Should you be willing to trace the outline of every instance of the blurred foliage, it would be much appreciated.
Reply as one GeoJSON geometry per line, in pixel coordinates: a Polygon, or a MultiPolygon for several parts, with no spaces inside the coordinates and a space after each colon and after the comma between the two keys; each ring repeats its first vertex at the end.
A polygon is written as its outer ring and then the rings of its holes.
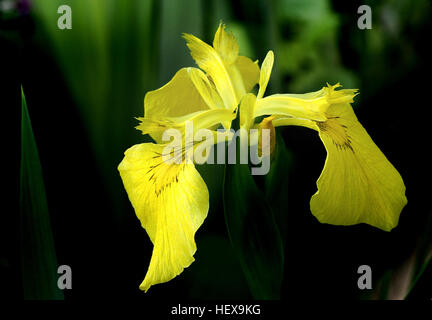
{"type": "Polygon", "coordinates": [[[155,26],[160,12],[157,1],[121,1],[107,0],[83,1],[77,0],[69,1],[68,5],[72,8],[72,18],[73,24],[71,30],[61,30],[56,27],[59,15],[56,9],[65,2],[58,0],[34,1],[34,9],[38,20],[43,24],[45,32],[49,39],[48,44],[52,47],[82,115],[100,169],[119,213],[119,205],[117,194],[122,187],[116,173],[116,168],[122,157],[121,151],[130,146],[132,141],[138,142],[137,134],[133,128],[137,123],[133,118],[143,114],[143,96],[146,91],[154,88],[157,76],[157,59],[154,48],[158,43],[159,28],[155,26]]]}
{"type": "Polygon", "coordinates": [[[292,92],[301,92],[314,91],[326,82],[333,83],[341,82],[348,88],[358,87],[358,79],[355,73],[343,66],[339,52],[338,43],[338,33],[340,26],[338,15],[332,9],[329,0],[293,0],[289,1],[280,1],[277,11],[281,24],[281,36],[283,40],[280,44],[280,72],[290,79],[288,90],[292,92]]]}
{"type": "Polygon", "coordinates": [[[23,285],[24,299],[33,300],[56,300],[63,299],[63,292],[57,288],[57,261],[48,208],[41,166],[37,148],[27,107],[24,92],[22,92],[22,118],[21,149],[20,202],[20,218],[22,281],[23,285]]]}

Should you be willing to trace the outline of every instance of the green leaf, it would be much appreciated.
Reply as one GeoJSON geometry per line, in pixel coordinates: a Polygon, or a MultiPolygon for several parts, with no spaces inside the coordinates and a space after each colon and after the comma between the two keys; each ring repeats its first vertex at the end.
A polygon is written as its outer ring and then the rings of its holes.
{"type": "Polygon", "coordinates": [[[40,161],[23,90],[22,92],[22,113],[21,136],[21,158],[20,181],[20,234],[23,289],[24,299],[37,300],[59,300],[64,298],[63,293],[57,286],[57,268],[58,268],[47,203],[40,161]]]}
{"type": "Polygon", "coordinates": [[[421,292],[422,286],[424,291],[426,286],[430,287],[429,286],[425,284],[430,282],[427,281],[427,277],[432,278],[431,276],[432,272],[432,252],[431,252],[422,265],[419,271],[416,275],[413,280],[410,288],[405,298],[406,299],[410,299],[418,293],[417,291],[421,292]]]}
{"type": "Polygon", "coordinates": [[[289,190],[289,181],[288,177],[292,166],[292,153],[286,148],[285,143],[281,135],[277,134],[275,151],[271,163],[270,171],[265,177],[265,196],[273,211],[275,219],[279,227],[284,244],[285,243],[287,231],[289,204],[287,198],[289,190]]]}
{"type": "MultiPolygon", "coordinates": [[[[103,179],[113,210],[106,215],[107,222],[114,218],[117,226],[121,228],[122,224],[117,222],[126,220],[125,209],[130,207],[118,191],[123,187],[116,170],[125,150],[132,145],[143,141],[142,135],[134,128],[137,124],[136,116],[143,116],[143,104],[144,94],[161,86],[164,82],[158,82],[162,44],[165,38],[161,34],[161,6],[170,8],[172,1],[140,0],[119,1],[115,0],[68,0],[33,1],[32,14],[40,32],[41,45],[45,47],[54,58],[62,74],[71,98],[79,113],[92,151],[89,156],[96,161],[96,168],[103,179]],[[72,30],[60,30],[57,26],[57,19],[61,16],[57,12],[57,7],[66,4],[72,8],[72,30]]],[[[178,28],[172,31],[172,35],[184,47],[184,58],[189,55],[183,39],[181,37],[182,23],[189,20],[184,14],[182,18],[177,18],[178,28]]],[[[188,11],[188,4],[176,0],[184,13],[188,11]]],[[[169,51],[177,53],[169,55],[169,60],[177,57],[178,47],[169,51]]],[[[173,6],[170,13],[174,16],[178,13],[173,6]]],[[[193,20],[199,21],[198,13],[193,20]]]]}
{"type": "MultiPolygon", "coordinates": [[[[243,271],[251,292],[255,299],[279,299],[283,275],[283,246],[280,234],[271,209],[266,200],[264,194],[255,183],[248,165],[244,164],[236,164],[234,165],[226,165],[225,170],[224,193],[224,210],[226,223],[231,243],[242,267],[243,271]]],[[[237,141],[237,151],[239,148],[239,141],[237,141]]]]}
{"type": "Polygon", "coordinates": [[[417,257],[415,265],[414,274],[410,287],[405,299],[415,299],[420,297],[426,293],[428,295],[430,291],[429,286],[429,284],[432,278],[432,236],[431,238],[432,230],[432,215],[429,215],[426,222],[424,231],[422,235],[419,239],[418,245],[416,249],[416,255],[417,257]]]}

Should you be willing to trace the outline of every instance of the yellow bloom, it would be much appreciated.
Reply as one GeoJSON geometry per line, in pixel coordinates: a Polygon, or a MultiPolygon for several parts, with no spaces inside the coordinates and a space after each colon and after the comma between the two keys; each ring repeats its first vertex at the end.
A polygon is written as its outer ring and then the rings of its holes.
{"type": "Polygon", "coordinates": [[[213,130],[221,125],[228,129],[237,114],[237,106],[242,97],[258,83],[260,69],[258,65],[246,57],[238,55],[239,47],[234,37],[225,31],[225,26],[221,24],[215,35],[213,47],[188,34],[184,35],[193,58],[200,68],[184,68],[178,71],[168,83],[159,89],[147,93],[144,100],[145,118],[138,118],[141,122],[137,128],[144,134],[149,134],[156,142],[135,145],[126,151],[124,158],[118,167],[123,183],[136,214],[154,246],[149,268],[140,289],[147,291],[152,285],[169,281],[179,274],[194,261],[193,256],[196,250],[194,235],[205,219],[209,208],[209,194],[205,183],[197,171],[188,152],[193,146],[184,144],[179,146],[181,159],[175,163],[164,161],[163,151],[167,144],[162,139],[164,133],[168,128],[176,129],[186,137],[186,123],[191,121],[194,130],[205,129],[213,130]]]}
{"type": "Polygon", "coordinates": [[[318,191],[312,196],[310,204],[312,214],[321,222],[337,225],[351,225],[361,223],[366,223],[384,230],[389,231],[397,225],[401,211],[407,202],[405,195],[405,185],[400,175],[375,144],[358,120],[351,106],[354,97],[358,91],[354,89],[334,90],[341,85],[327,86],[318,91],[304,94],[276,94],[263,98],[273,64],[273,54],[270,50],[262,65],[259,84],[260,88],[256,99],[249,97],[243,100],[240,109],[240,116],[245,117],[240,123],[247,123],[252,126],[254,118],[266,115],[273,115],[270,119],[266,118],[262,121],[268,126],[268,121],[272,122],[274,126],[295,125],[307,127],[317,131],[327,151],[327,158],[322,172],[317,182],[318,191]]]}
{"type": "Polygon", "coordinates": [[[270,129],[270,145],[258,145],[259,152],[265,157],[264,150],[273,151],[275,140],[275,127],[285,125],[299,125],[317,130],[327,150],[327,159],[322,173],[317,183],[318,191],[311,199],[311,211],[321,222],[342,225],[350,225],[364,222],[385,230],[390,230],[397,225],[400,213],[406,202],[404,184],[399,174],[373,142],[356,117],[351,106],[357,90],[335,90],[339,85],[325,87],[318,91],[305,94],[279,94],[263,97],[271,74],[274,57],[270,50],[260,68],[248,58],[238,55],[239,47],[233,36],[225,31],[225,27],[221,24],[216,32],[212,47],[190,34],[184,35],[193,58],[200,68],[184,68],[179,70],[167,84],[156,90],[147,93],[144,100],[144,113],[137,128],[154,139],[156,143],[142,143],[129,148],[118,168],[125,188],[136,214],[154,246],[149,268],[140,288],[146,292],[152,285],[169,281],[179,274],[194,261],[196,246],[194,238],[196,232],[206,218],[209,207],[209,194],[205,183],[195,168],[190,151],[208,145],[207,140],[191,142],[187,139],[199,129],[209,129],[211,134],[219,136],[215,130],[220,126],[229,129],[239,110],[241,128],[248,130],[254,127],[258,128],[258,136],[266,129],[270,129]],[[181,135],[181,142],[174,145],[173,151],[166,152],[166,147],[174,142],[166,143],[165,135],[169,129],[176,129],[181,135]],[[259,90],[256,96],[249,91],[259,82],[259,90]],[[267,116],[260,124],[254,124],[256,117],[267,116]],[[194,132],[188,132],[188,123],[192,123],[194,132]]]}

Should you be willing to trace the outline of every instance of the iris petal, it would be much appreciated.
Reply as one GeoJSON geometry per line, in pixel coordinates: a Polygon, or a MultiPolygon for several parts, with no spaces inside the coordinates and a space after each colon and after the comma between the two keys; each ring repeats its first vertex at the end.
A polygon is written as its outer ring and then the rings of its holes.
{"type": "Polygon", "coordinates": [[[228,109],[209,109],[211,110],[199,111],[179,117],[166,117],[161,120],[138,117],[141,122],[136,128],[144,134],[150,134],[153,139],[158,143],[163,143],[162,138],[163,133],[168,129],[172,128],[178,130],[180,134],[184,135],[186,129],[186,125],[191,125],[191,129],[195,132],[201,129],[215,129],[221,124],[229,126],[231,122],[237,115],[228,109]]]}
{"type": "Polygon", "coordinates": [[[256,102],[256,97],[252,93],[248,93],[242,100],[240,106],[240,126],[245,129],[248,130],[251,128],[254,122],[254,118],[253,115],[256,102]]]}
{"type": "Polygon", "coordinates": [[[204,70],[214,83],[220,96],[224,102],[225,107],[232,110],[236,107],[238,103],[234,86],[231,78],[224,64],[224,61],[215,49],[201,40],[194,36],[189,34],[183,34],[186,40],[192,56],[199,67],[204,70]]]}
{"type": "Polygon", "coordinates": [[[233,34],[225,31],[225,25],[221,23],[216,31],[215,36],[213,42],[213,47],[219,54],[226,64],[234,64],[238,56],[239,50],[239,46],[233,34]]]}
{"type": "Polygon", "coordinates": [[[196,251],[194,236],[206,217],[209,207],[209,196],[207,186],[195,168],[193,164],[169,164],[162,161],[162,154],[164,146],[150,143],[134,145],[125,152],[125,156],[118,168],[130,200],[143,227],[148,234],[154,246],[153,252],[148,270],[144,280],[139,288],[146,291],[153,285],[169,281],[178,275],[195,260],[193,256],[196,251]]]}
{"type": "Polygon", "coordinates": [[[167,117],[177,117],[186,115],[195,112],[209,109],[208,105],[205,102],[196,88],[189,75],[189,68],[181,68],[168,83],[159,89],[148,92],[145,96],[144,102],[145,118],[160,119],[167,117]]]}
{"type": "Polygon", "coordinates": [[[190,77],[196,88],[200,94],[203,99],[211,109],[220,108],[224,108],[223,102],[218,94],[214,85],[210,82],[208,78],[200,69],[194,68],[190,68],[189,73],[190,77]]]}
{"type": "Polygon", "coordinates": [[[333,86],[329,85],[317,91],[304,94],[277,94],[271,95],[259,100],[256,107],[254,116],[257,117],[263,115],[278,115],[318,121],[325,121],[326,119],[325,113],[330,106],[337,103],[352,103],[354,97],[357,93],[357,89],[352,89],[334,90],[340,86],[340,83],[333,86]]]}
{"type": "Polygon", "coordinates": [[[358,121],[351,106],[347,103],[333,105],[327,110],[328,121],[318,124],[320,138],[323,142],[327,151],[327,157],[324,168],[317,182],[318,191],[312,198],[310,204],[312,213],[320,222],[338,225],[351,225],[361,223],[366,223],[386,231],[389,231],[397,225],[402,208],[406,205],[405,186],[401,176],[376,145],[363,127],[358,121]]]}
{"type": "Polygon", "coordinates": [[[350,104],[357,93],[355,89],[335,90],[340,84],[332,86],[329,85],[318,91],[304,94],[291,94],[275,95],[257,100],[254,115],[274,114],[273,126],[292,125],[308,127],[317,131],[327,151],[327,156],[324,168],[317,182],[318,191],[312,197],[310,202],[311,212],[320,222],[338,225],[352,225],[362,223],[366,223],[388,232],[397,225],[401,212],[407,201],[405,194],[405,185],[399,173],[375,144],[358,120],[350,104]]]}
{"type": "Polygon", "coordinates": [[[249,93],[258,82],[260,75],[260,69],[257,63],[248,58],[243,56],[239,56],[235,62],[235,66],[238,70],[241,75],[246,93],[249,93]]]}
{"type": "Polygon", "coordinates": [[[269,51],[266,56],[262,64],[261,69],[259,83],[259,91],[257,97],[259,99],[263,97],[265,91],[268,84],[273,66],[274,60],[274,55],[272,51],[269,51]]]}

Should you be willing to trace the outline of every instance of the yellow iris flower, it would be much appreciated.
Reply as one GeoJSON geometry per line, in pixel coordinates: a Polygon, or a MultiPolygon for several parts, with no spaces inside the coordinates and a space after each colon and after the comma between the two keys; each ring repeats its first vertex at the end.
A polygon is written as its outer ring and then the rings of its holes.
{"type": "MultiPolygon", "coordinates": [[[[350,105],[357,90],[335,90],[338,85],[326,87],[316,92],[304,94],[280,94],[263,97],[270,76],[273,63],[273,52],[269,52],[260,68],[251,59],[238,55],[239,47],[232,34],[225,32],[225,26],[221,24],[216,32],[212,46],[189,34],[184,35],[192,56],[199,68],[181,68],[165,86],[147,93],[144,100],[145,115],[137,128],[154,139],[156,143],[142,143],[129,148],[118,168],[125,188],[136,214],[154,246],[149,268],[140,288],[146,292],[152,285],[169,281],[178,275],[193,262],[196,249],[194,237],[196,232],[206,218],[209,207],[209,196],[207,186],[195,168],[187,144],[182,145],[180,162],[165,162],[163,151],[167,144],[162,139],[165,130],[174,128],[186,135],[186,122],[193,122],[193,130],[208,129],[216,136],[216,128],[221,125],[228,130],[240,104],[240,126],[248,130],[255,127],[271,129],[271,151],[274,146],[274,127],[285,125],[299,125],[317,130],[327,150],[327,159],[322,173],[317,183],[318,191],[311,199],[311,212],[322,222],[340,225],[350,225],[364,222],[387,231],[396,226],[401,211],[406,202],[404,184],[399,174],[374,143],[358,121],[350,105]],[[271,114],[259,124],[255,124],[255,118],[271,114]],[[249,92],[259,83],[259,90],[257,96],[249,92]]],[[[194,148],[207,142],[193,144],[194,148]]]]}
{"type": "Polygon", "coordinates": [[[238,55],[239,47],[233,35],[226,32],[224,25],[220,25],[214,37],[213,47],[188,33],[184,35],[193,58],[202,70],[195,68],[184,68],[178,71],[168,83],[159,89],[147,93],[144,100],[145,116],[138,127],[144,134],[149,134],[157,142],[138,144],[125,151],[125,156],[118,168],[126,191],[138,217],[154,245],[153,252],[148,270],[140,289],[147,291],[151,285],[166,282],[178,275],[195,260],[193,256],[196,250],[194,235],[205,219],[209,208],[209,196],[207,186],[195,168],[187,148],[183,147],[181,163],[168,163],[163,160],[163,151],[166,145],[161,138],[166,129],[175,128],[184,133],[186,121],[192,122],[194,130],[205,129],[215,130],[220,124],[229,130],[232,121],[237,115],[237,108],[242,97],[258,83],[260,71],[258,65],[248,58],[238,55]]]}

